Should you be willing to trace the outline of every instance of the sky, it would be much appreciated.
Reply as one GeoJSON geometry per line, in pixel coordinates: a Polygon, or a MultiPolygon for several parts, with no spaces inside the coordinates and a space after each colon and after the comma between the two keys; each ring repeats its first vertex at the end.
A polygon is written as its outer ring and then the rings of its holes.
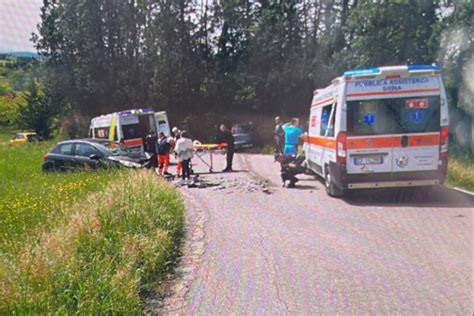
{"type": "Polygon", "coordinates": [[[42,5],[42,0],[0,0],[0,52],[21,51],[27,51],[34,52],[36,51],[33,44],[30,40],[32,32],[36,32],[36,26],[40,21],[40,9],[42,5]]]}

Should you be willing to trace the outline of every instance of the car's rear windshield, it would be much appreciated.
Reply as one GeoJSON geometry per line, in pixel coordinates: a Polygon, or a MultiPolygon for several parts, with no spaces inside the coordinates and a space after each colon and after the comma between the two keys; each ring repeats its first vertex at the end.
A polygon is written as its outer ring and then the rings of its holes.
{"type": "Polygon", "coordinates": [[[430,96],[428,97],[394,98],[350,101],[347,102],[347,127],[348,135],[373,135],[435,132],[440,130],[440,96],[430,96]]]}

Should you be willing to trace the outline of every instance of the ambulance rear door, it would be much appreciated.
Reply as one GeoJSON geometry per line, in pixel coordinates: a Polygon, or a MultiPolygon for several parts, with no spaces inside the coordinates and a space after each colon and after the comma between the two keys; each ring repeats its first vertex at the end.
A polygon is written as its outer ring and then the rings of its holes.
{"type": "Polygon", "coordinates": [[[397,100],[394,111],[397,119],[399,123],[397,127],[400,129],[400,133],[395,137],[393,150],[392,167],[392,172],[415,171],[433,171],[438,169],[439,153],[440,112],[440,95],[433,96],[422,96],[402,98],[397,100]]]}
{"type": "MultiPolygon", "coordinates": [[[[335,94],[333,85],[328,87],[318,91],[313,98],[310,113],[308,135],[305,144],[305,154],[310,168],[321,175],[323,174],[323,168],[324,162],[327,158],[327,150],[328,143],[333,142],[332,140],[327,141],[326,130],[330,122],[333,106],[335,103],[335,94]]],[[[334,124],[331,124],[332,132],[334,134],[334,124]]],[[[331,121],[335,121],[333,117],[331,121]]]]}
{"type": "Polygon", "coordinates": [[[170,128],[167,116],[167,114],[165,111],[161,111],[159,112],[155,112],[154,116],[155,118],[156,125],[157,131],[158,133],[163,132],[167,137],[171,136],[170,128]]]}
{"type": "Polygon", "coordinates": [[[347,138],[346,141],[347,154],[346,163],[347,172],[351,174],[384,173],[388,173],[392,171],[393,146],[391,131],[386,128],[390,113],[383,113],[386,110],[383,106],[379,106],[377,100],[354,100],[348,99],[346,105],[347,138]]]}

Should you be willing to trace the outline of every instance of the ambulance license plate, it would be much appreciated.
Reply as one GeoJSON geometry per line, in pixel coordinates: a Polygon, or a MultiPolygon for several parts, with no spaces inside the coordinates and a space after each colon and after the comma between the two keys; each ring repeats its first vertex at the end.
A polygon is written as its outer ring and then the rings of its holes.
{"type": "Polygon", "coordinates": [[[383,164],[383,157],[361,157],[359,158],[354,158],[354,164],[357,165],[368,165],[383,164]]]}

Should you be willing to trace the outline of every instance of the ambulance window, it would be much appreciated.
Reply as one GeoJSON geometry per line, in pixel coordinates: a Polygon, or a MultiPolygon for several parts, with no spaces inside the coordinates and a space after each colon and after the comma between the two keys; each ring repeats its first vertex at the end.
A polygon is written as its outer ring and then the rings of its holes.
{"type": "Polygon", "coordinates": [[[431,96],[429,97],[396,98],[353,101],[348,102],[348,122],[348,133],[351,135],[371,135],[394,134],[401,134],[439,131],[440,127],[440,96],[431,96]]]}
{"type": "Polygon", "coordinates": [[[99,128],[95,128],[94,131],[95,138],[97,138],[108,139],[109,135],[109,127],[103,127],[99,128]]]}
{"type": "Polygon", "coordinates": [[[335,115],[331,118],[332,105],[327,105],[322,108],[321,119],[320,134],[321,136],[334,137],[334,123],[335,115]]]}

